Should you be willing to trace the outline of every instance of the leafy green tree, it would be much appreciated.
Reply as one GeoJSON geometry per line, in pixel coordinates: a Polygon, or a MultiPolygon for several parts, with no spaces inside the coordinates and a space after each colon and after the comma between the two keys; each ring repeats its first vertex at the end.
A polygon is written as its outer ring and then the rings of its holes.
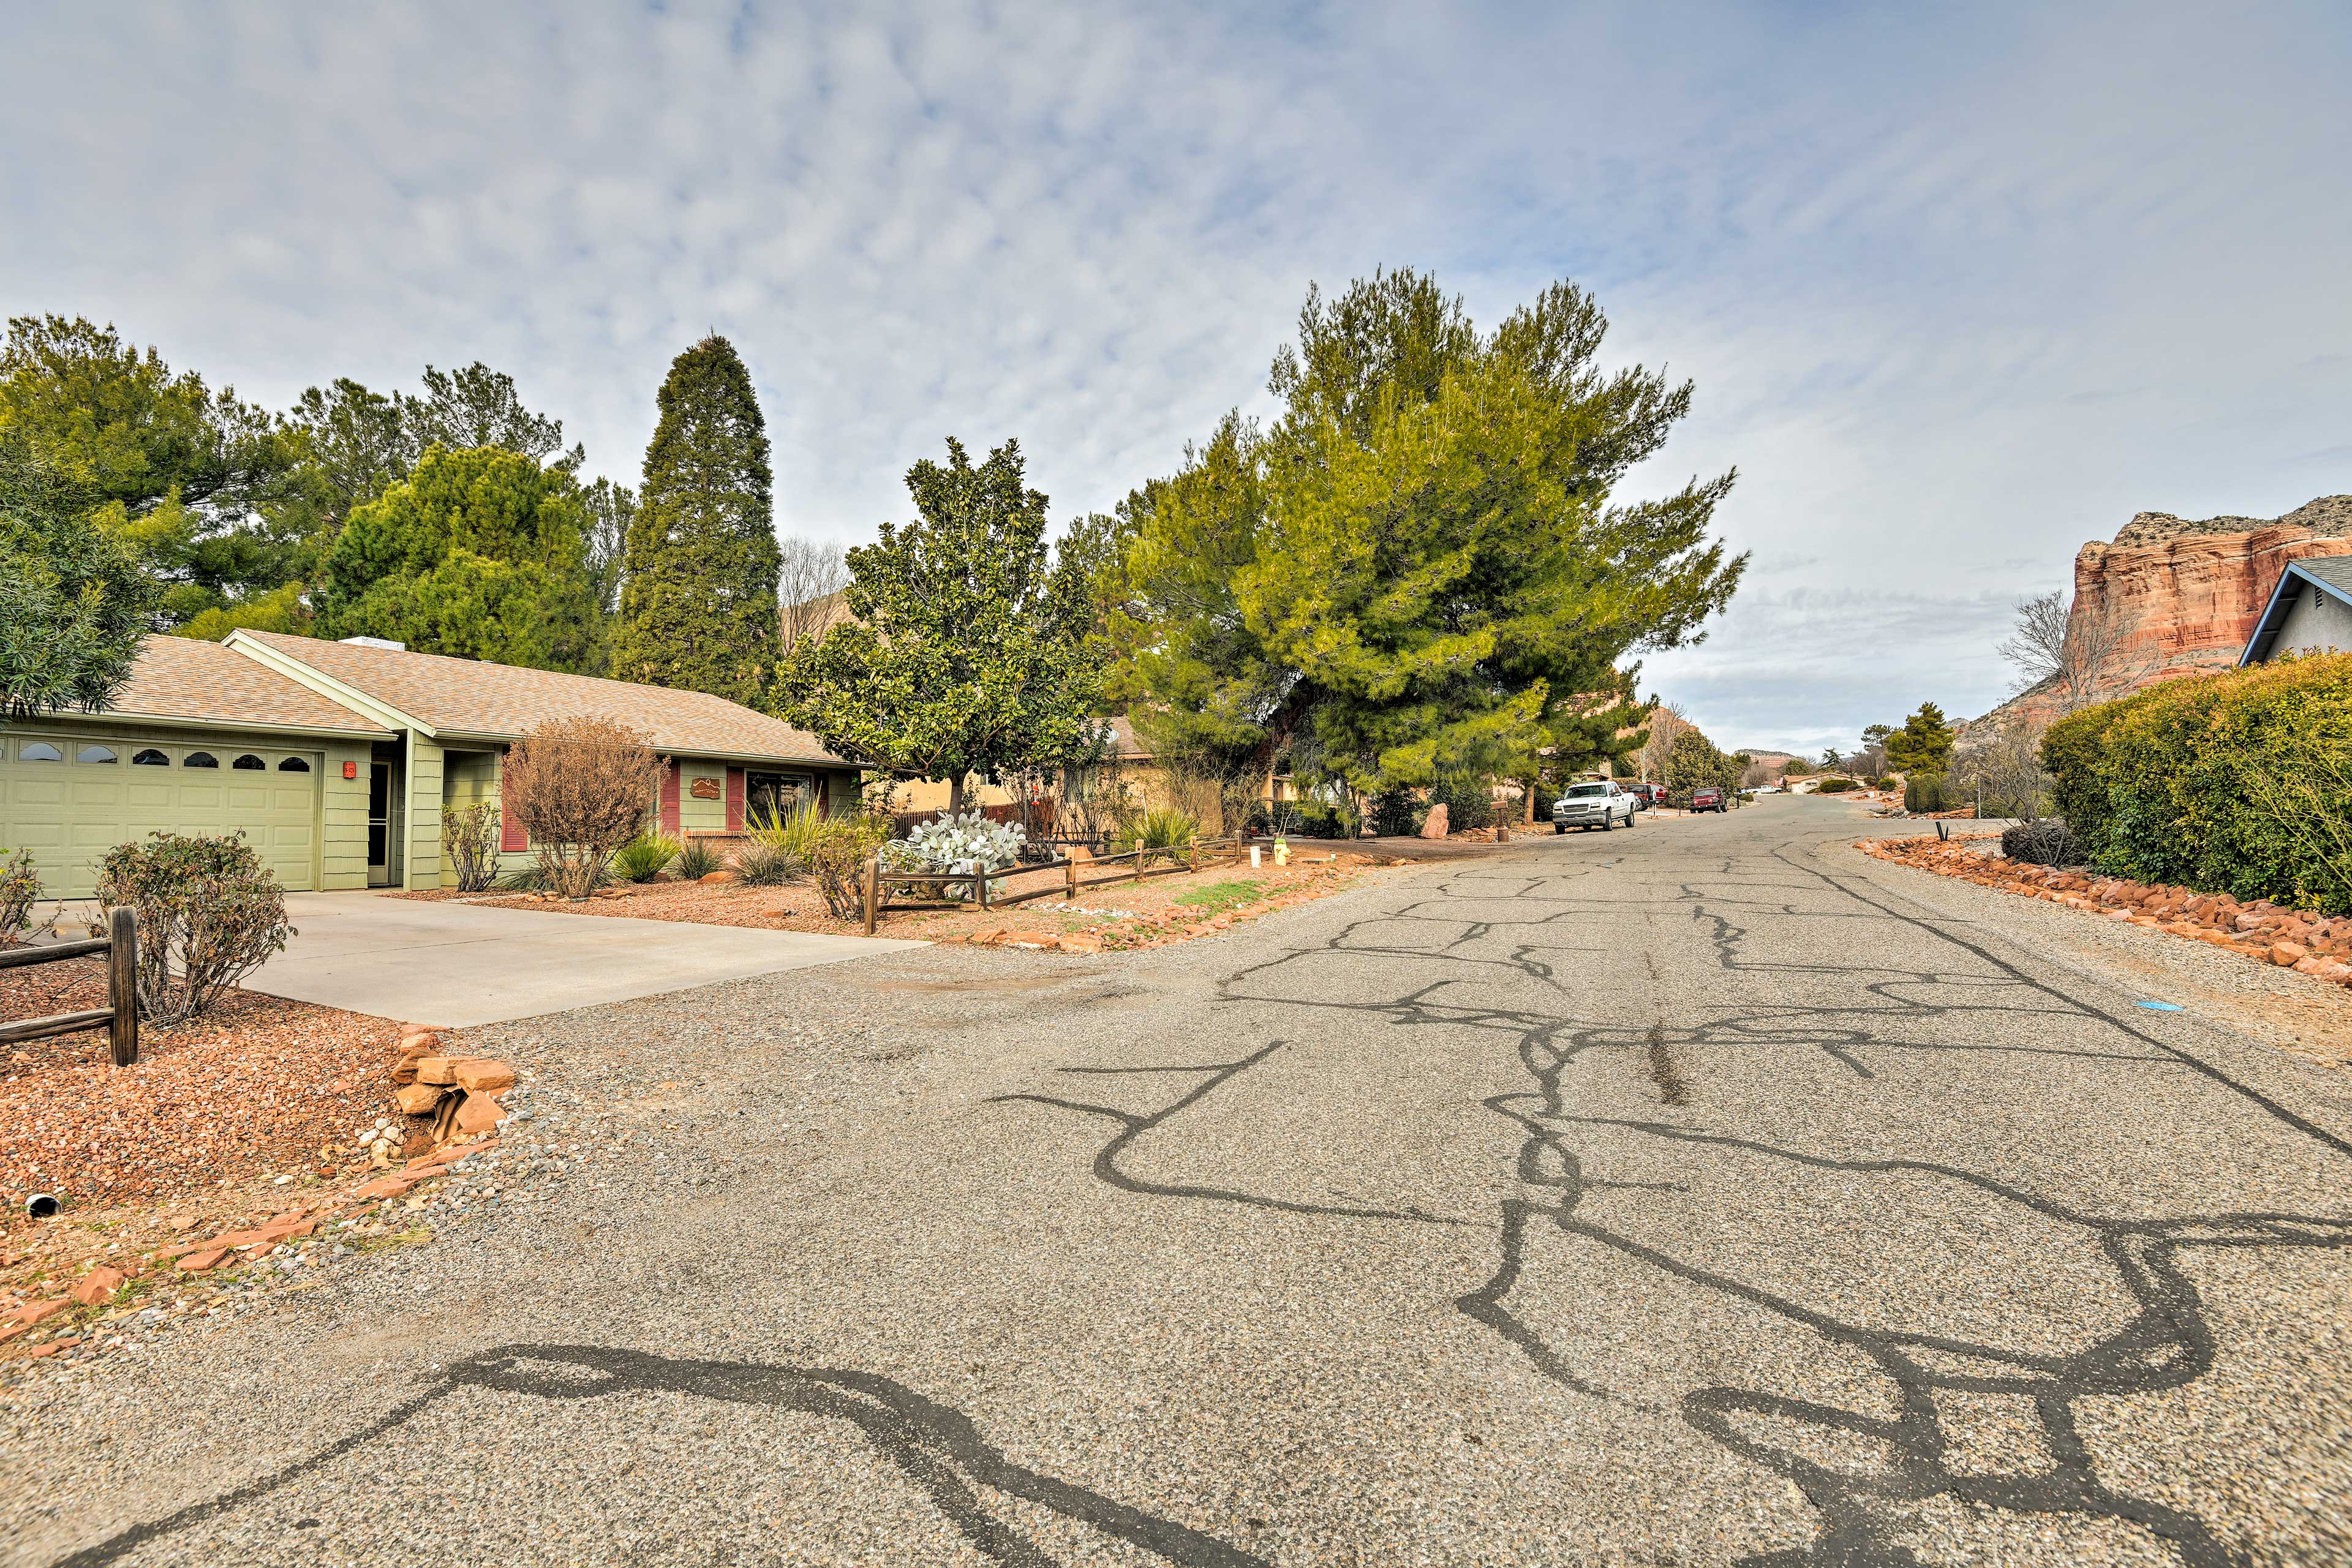
{"type": "Polygon", "coordinates": [[[1605,375],[1594,364],[1606,321],[1573,284],[1556,284],[1484,336],[1429,278],[1405,270],[1356,284],[1329,304],[1310,290],[1296,343],[1276,355],[1271,384],[1286,409],[1269,431],[1231,415],[1175,477],[1139,489],[1106,635],[1121,657],[1113,689],[1163,755],[1265,758],[1286,749],[1299,771],[1370,793],[1455,772],[1528,778],[1564,718],[1615,689],[1624,654],[1698,641],[1704,620],[1727,602],[1745,563],[1706,537],[1730,474],[1657,500],[1612,505],[1611,491],[1631,465],[1654,453],[1689,405],[1690,388],[1638,367],[1605,375]]]}
{"type": "Polygon", "coordinates": [[[629,528],[613,653],[613,672],[621,679],[711,692],[741,702],[759,702],[773,678],[781,636],[778,616],[779,550],[773,528],[769,443],[750,374],[730,342],[714,334],[677,356],[659,395],[660,419],[645,459],[643,484],[629,528]]]}
{"type": "Polygon", "coordinates": [[[329,637],[368,635],[401,640],[415,650],[577,672],[593,669],[597,658],[596,616],[585,562],[586,505],[572,475],[499,447],[454,451],[429,447],[410,479],[356,508],[325,562],[316,597],[320,631],[329,637]]]}
{"type": "Polygon", "coordinates": [[[0,426],[0,713],[21,719],[68,709],[102,710],[126,682],[154,604],[154,588],[130,552],[89,521],[92,486],[37,452],[22,432],[0,426]]]}
{"type": "Polygon", "coordinates": [[[422,395],[378,394],[347,377],[303,392],[283,426],[298,457],[278,511],[282,531],[303,539],[308,546],[297,574],[310,576],[354,509],[411,476],[425,451],[436,444],[455,451],[494,446],[568,472],[577,472],[586,455],[579,445],[563,450],[562,421],[537,415],[523,405],[511,377],[478,362],[454,373],[425,366],[422,395]]]}
{"type": "Polygon", "coordinates": [[[268,513],[283,490],[296,455],[284,432],[264,409],[239,401],[229,388],[213,393],[194,372],[173,373],[152,346],[143,350],[83,318],[12,317],[0,354],[0,428],[15,431],[33,452],[75,476],[99,529],[126,549],[164,586],[160,608],[176,621],[284,582],[299,542],[272,523],[268,513]]]}
{"type": "Polygon", "coordinates": [[[1937,704],[1924,701],[1900,730],[1889,731],[1884,741],[1886,762],[1892,767],[1907,774],[1944,772],[1948,765],[1955,744],[1954,731],[1937,704]]]}
{"type": "Polygon", "coordinates": [[[921,459],[907,474],[917,521],[882,524],[877,543],[848,550],[847,619],[819,639],[798,644],[779,674],[776,711],[853,759],[950,782],[951,810],[961,809],[966,774],[1041,770],[1084,760],[1099,742],[1091,717],[1099,668],[1087,644],[1091,616],[1084,572],[1076,558],[1048,566],[1046,496],[1026,487],[1018,445],[1009,441],[975,468],[958,441],[949,440],[946,465],[921,459]]]}
{"type": "Polygon", "coordinates": [[[1736,791],[1751,759],[1747,753],[1725,754],[1695,726],[1676,735],[1661,780],[1673,805],[1687,806],[1694,789],[1709,785],[1724,790],[1727,797],[1736,791]]]}

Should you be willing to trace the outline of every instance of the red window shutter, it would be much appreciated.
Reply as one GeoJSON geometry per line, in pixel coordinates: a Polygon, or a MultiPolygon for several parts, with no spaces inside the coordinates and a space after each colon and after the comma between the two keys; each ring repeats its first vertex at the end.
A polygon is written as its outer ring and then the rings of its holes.
{"type": "Polygon", "coordinates": [[[833,778],[828,774],[819,774],[815,785],[815,803],[820,818],[829,817],[830,809],[830,795],[832,791],[833,778]]]}
{"type": "Polygon", "coordinates": [[[528,848],[528,836],[521,824],[511,814],[501,811],[501,837],[500,847],[502,852],[519,852],[528,848]]]}
{"type": "Polygon", "coordinates": [[[675,838],[681,833],[680,795],[681,764],[677,760],[671,760],[663,771],[660,797],[660,810],[662,832],[675,838]]]}
{"type": "Polygon", "coordinates": [[[746,789],[746,769],[730,765],[726,771],[725,792],[726,827],[729,832],[741,832],[745,826],[746,789]]]}

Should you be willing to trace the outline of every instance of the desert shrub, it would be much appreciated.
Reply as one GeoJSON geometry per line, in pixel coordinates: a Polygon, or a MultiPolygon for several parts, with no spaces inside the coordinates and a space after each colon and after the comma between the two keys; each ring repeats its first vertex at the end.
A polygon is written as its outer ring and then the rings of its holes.
{"type": "Polygon", "coordinates": [[[682,880],[696,880],[726,868],[721,854],[706,842],[688,838],[678,851],[674,861],[675,873],[682,880]]]}
{"type": "MultiPolygon", "coordinates": [[[[1009,868],[1018,863],[1026,835],[1017,825],[992,821],[978,809],[958,816],[946,814],[917,826],[906,838],[890,842],[882,850],[885,871],[892,869],[949,875],[1009,868]]],[[[963,900],[974,896],[971,883],[915,884],[922,892],[950,900],[963,900]]]]}
{"type": "Polygon", "coordinates": [[[2053,804],[2078,837],[2084,861],[2111,875],[2345,912],[2352,910],[2352,654],[2325,654],[2168,682],[2060,720],[2042,737],[2042,757],[2053,776],[2053,804]]]}
{"type": "Polygon", "coordinates": [[[1325,803],[1309,801],[1294,804],[1294,819],[1289,831],[1298,837],[1316,839],[1336,839],[1351,837],[1344,813],[1339,806],[1325,803]]]}
{"type": "Polygon", "coordinates": [[[1484,777],[1466,773],[1440,774],[1429,791],[1429,805],[1444,804],[1448,807],[1447,827],[1450,834],[1491,826],[1495,814],[1491,787],[1484,777]]]}
{"type": "Polygon", "coordinates": [[[1823,780],[1817,785],[1817,794],[1833,794],[1848,792],[1857,787],[1854,780],[1843,777],[1831,777],[1823,780]]]}
{"type": "Polygon", "coordinates": [[[1376,795],[1371,804],[1371,821],[1373,834],[1382,837],[1407,837],[1418,832],[1420,811],[1412,792],[1402,787],[1394,787],[1376,795]]]}
{"type": "Polygon", "coordinates": [[[1191,814],[1170,806],[1146,812],[1133,821],[1128,832],[1111,842],[1113,853],[1139,852],[1138,867],[1147,866],[1157,860],[1175,860],[1179,852],[1192,844],[1198,834],[1198,822],[1191,814]]]}
{"type": "Polygon", "coordinates": [[[1905,807],[1913,812],[1941,812],[1956,809],[1960,803],[1947,773],[1924,773],[1907,779],[1905,787],[1905,807]]]}
{"type": "Polygon", "coordinates": [[[822,830],[824,819],[814,804],[803,801],[778,814],[755,810],[747,821],[746,831],[753,842],[787,853],[803,864],[822,830]]]}
{"type": "Polygon", "coordinates": [[[2081,846],[2064,821],[2055,817],[2043,817],[2016,824],[2003,830],[2000,840],[2002,853],[2010,858],[2037,864],[2061,866],[2082,864],[2081,846]]]}
{"type": "Polygon", "coordinates": [[[450,867],[458,891],[476,894],[489,889],[497,879],[500,839],[499,808],[488,803],[443,809],[441,840],[445,861],[450,867]]]}
{"type": "Polygon", "coordinates": [[[617,879],[633,883],[643,883],[666,869],[681,850],[678,841],[656,832],[641,832],[617,849],[610,861],[612,875],[617,879]]]}
{"type": "Polygon", "coordinates": [[[613,855],[639,832],[658,781],[659,763],[644,736],[605,715],[547,721],[525,733],[508,752],[503,764],[501,793],[505,809],[533,840],[549,890],[574,899],[585,897],[603,875],[613,855]]]}
{"type": "Polygon", "coordinates": [[[294,930],[287,921],[283,891],[240,832],[217,837],[184,836],[159,831],[143,840],[115,846],[102,860],[97,894],[105,905],[131,908],[138,921],[138,994],[141,1015],[161,1025],[180,1022],[205,1012],[223,991],[284,947],[294,930]]]}
{"type": "Polygon", "coordinates": [[[823,820],[822,829],[813,839],[808,857],[808,870],[833,917],[845,921],[862,916],[863,878],[866,862],[888,839],[888,817],[862,812],[837,814],[823,820]]]}
{"type": "Polygon", "coordinates": [[[807,872],[807,859],[803,852],[755,837],[737,852],[732,868],[740,880],[752,886],[766,887],[780,886],[793,880],[807,872]]]}
{"type": "Polygon", "coordinates": [[[16,942],[19,931],[37,935],[55,928],[55,915],[37,932],[32,929],[30,911],[42,897],[43,889],[30,848],[20,848],[0,862],[0,945],[16,942]]]}

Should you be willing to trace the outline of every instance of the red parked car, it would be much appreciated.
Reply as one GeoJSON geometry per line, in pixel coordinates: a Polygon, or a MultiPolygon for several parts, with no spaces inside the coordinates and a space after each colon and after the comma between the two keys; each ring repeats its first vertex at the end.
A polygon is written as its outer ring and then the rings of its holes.
{"type": "Polygon", "coordinates": [[[1711,811],[1724,813],[1728,809],[1724,792],[1717,786],[1702,786],[1693,791],[1691,809],[1694,813],[1711,811]]]}

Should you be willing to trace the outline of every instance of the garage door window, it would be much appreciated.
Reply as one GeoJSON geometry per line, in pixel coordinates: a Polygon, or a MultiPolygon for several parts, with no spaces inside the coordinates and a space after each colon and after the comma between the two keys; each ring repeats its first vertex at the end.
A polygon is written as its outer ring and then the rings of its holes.
{"type": "Polygon", "coordinates": [[[144,766],[169,767],[170,758],[161,751],[152,749],[144,749],[136,752],[132,759],[132,765],[144,766]]]}
{"type": "Polygon", "coordinates": [[[239,755],[231,765],[234,770],[251,771],[266,771],[267,765],[259,756],[249,753],[239,755]]]}
{"type": "Polygon", "coordinates": [[[79,748],[75,759],[78,763],[89,764],[112,764],[118,763],[118,754],[111,749],[102,745],[92,744],[79,748]]]}
{"type": "Polygon", "coordinates": [[[199,751],[189,753],[184,760],[182,764],[184,768],[195,768],[216,769],[219,765],[215,758],[210,753],[199,751]]]}
{"type": "Polygon", "coordinates": [[[63,761],[62,752],[56,747],[46,742],[29,742],[22,744],[19,754],[21,760],[26,762],[59,762],[63,761]]]}
{"type": "Polygon", "coordinates": [[[287,757],[278,763],[278,771],[292,773],[307,773],[310,771],[310,765],[304,759],[298,757],[287,757]]]}

